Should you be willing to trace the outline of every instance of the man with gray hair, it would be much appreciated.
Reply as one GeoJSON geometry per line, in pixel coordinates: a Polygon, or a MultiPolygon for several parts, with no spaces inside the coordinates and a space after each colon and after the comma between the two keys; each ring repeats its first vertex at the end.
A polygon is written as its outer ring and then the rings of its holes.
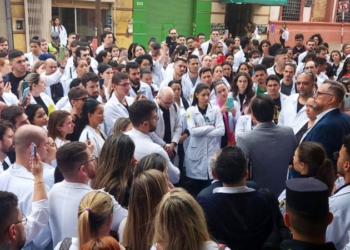
{"type": "Polygon", "coordinates": [[[157,114],[159,118],[157,122],[157,127],[155,131],[151,136],[152,140],[156,143],[163,147],[168,154],[169,158],[175,157],[175,152],[176,148],[181,136],[182,130],[181,117],[180,112],[180,108],[174,102],[174,94],[173,90],[169,87],[163,87],[159,92],[158,96],[154,99],[157,106],[157,114]]]}
{"type": "Polygon", "coordinates": [[[339,106],[343,101],[346,91],[342,84],[336,81],[325,80],[315,93],[314,96],[315,103],[313,108],[322,111],[317,117],[317,120],[312,128],[304,134],[302,141],[312,141],[321,143],[325,150],[329,159],[332,159],[335,167],[336,167],[336,162],[334,159],[333,154],[341,149],[342,143],[342,138],[346,135],[350,134],[350,116],[340,110],[339,106]]]}

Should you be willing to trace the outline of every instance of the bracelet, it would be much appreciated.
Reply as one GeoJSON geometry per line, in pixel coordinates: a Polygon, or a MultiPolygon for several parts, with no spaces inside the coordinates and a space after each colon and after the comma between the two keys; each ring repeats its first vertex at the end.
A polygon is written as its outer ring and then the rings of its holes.
{"type": "Polygon", "coordinates": [[[60,66],[61,69],[65,69],[65,67],[62,67],[60,66]]]}
{"type": "Polygon", "coordinates": [[[46,182],[41,181],[41,182],[34,183],[34,185],[45,183],[46,182]]]}

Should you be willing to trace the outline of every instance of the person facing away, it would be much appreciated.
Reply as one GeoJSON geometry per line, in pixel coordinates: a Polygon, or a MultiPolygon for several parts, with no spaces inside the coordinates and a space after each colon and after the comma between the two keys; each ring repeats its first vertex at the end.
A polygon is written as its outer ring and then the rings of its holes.
{"type": "Polygon", "coordinates": [[[256,182],[260,187],[270,189],[277,197],[284,188],[284,183],[287,173],[288,165],[291,163],[296,146],[296,140],[292,128],[275,124],[273,121],[274,110],[275,104],[269,95],[257,95],[253,100],[251,106],[251,116],[253,121],[257,124],[253,130],[245,132],[237,138],[237,146],[242,149],[246,157],[250,160],[251,166],[249,170],[249,176],[251,180],[256,182]]]}
{"type": "MultiPolygon", "coordinates": [[[[272,231],[273,224],[272,213],[270,206],[263,193],[246,186],[246,179],[248,176],[247,163],[242,150],[237,147],[227,147],[222,149],[221,154],[217,157],[215,170],[218,180],[223,183],[223,187],[218,187],[213,190],[213,194],[206,195],[197,200],[205,213],[209,232],[213,238],[217,239],[220,243],[225,244],[232,249],[261,249],[264,243],[272,231]]],[[[274,209],[278,211],[277,202],[274,209]]]]}
{"type": "Polygon", "coordinates": [[[286,211],[284,215],[284,220],[285,224],[292,232],[293,240],[286,240],[281,243],[281,250],[302,250],[311,249],[315,250],[319,249],[326,250],[331,250],[336,249],[333,242],[326,243],[326,232],[327,226],[333,221],[333,215],[329,212],[328,195],[328,188],[326,184],[314,178],[294,178],[286,181],[286,211]]]}

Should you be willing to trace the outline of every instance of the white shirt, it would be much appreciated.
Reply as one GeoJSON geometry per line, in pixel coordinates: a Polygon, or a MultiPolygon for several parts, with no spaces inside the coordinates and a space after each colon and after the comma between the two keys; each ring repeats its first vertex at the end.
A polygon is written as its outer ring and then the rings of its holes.
{"type": "MultiPolygon", "coordinates": [[[[0,190],[14,193],[18,199],[18,206],[20,211],[25,215],[30,215],[30,221],[28,220],[25,230],[27,234],[26,244],[29,244],[23,249],[36,249],[31,241],[36,237],[41,230],[47,224],[49,211],[48,208],[48,201],[44,200],[33,203],[34,180],[34,176],[24,167],[15,163],[0,175],[0,190]]],[[[49,188],[46,186],[47,192],[49,188]]]]}
{"type": "Polygon", "coordinates": [[[172,164],[167,153],[166,152],[161,146],[153,142],[149,136],[133,128],[133,129],[125,133],[125,134],[129,135],[132,140],[134,141],[135,145],[135,151],[134,156],[138,161],[142,159],[144,157],[149,155],[153,153],[157,153],[161,155],[165,160],[166,158],[167,166],[168,170],[169,180],[172,183],[176,183],[179,181],[180,173],[179,169],[172,164]]]}
{"type": "MultiPolygon", "coordinates": [[[[46,72],[43,72],[41,75],[42,78],[43,76],[44,81],[46,84],[47,85],[45,93],[51,98],[52,98],[51,90],[50,86],[51,86],[60,82],[60,80],[63,75],[60,70],[61,69],[57,69],[53,74],[49,75],[46,74],[46,72]]],[[[64,91],[65,88],[61,82],[64,91]]]]}
{"type": "Polygon", "coordinates": [[[103,50],[105,50],[104,44],[103,44],[99,46],[96,50],[95,54],[97,55],[103,50]]]}
{"type": "Polygon", "coordinates": [[[64,141],[58,137],[56,137],[55,142],[57,149],[67,143],[71,141],[68,141],[70,140],[64,141]]]}
{"type": "Polygon", "coordinates": [[[251,116],[250,114],[248,115],[241,115],[238,119],[236,125],[235,132],[235,136],[236,142],[239,136],[245,132],[248,131],[252,130],[252,123],[251,116]]]}
{"type": "Polygon", "coordinates": [[[16,96],[17,95],[15,95],[11,92],[9,93],[4,93],[2,94],[2,98],[3,98],[7,106],[16,105],[17,105],[19,101],[18,100],[16,96]]]}
{"type": "Polygon", "coordinates": [[[79,140],[80,142],[84,142],[88,139],[87,137],[87,133],[90,140],[93,144],[94,145],[94,149],[92,154],[98,157],[105,142],[106,136],[100,129],[100,131],[102,134],[104,138],[102,138],[102,136],[95,131],[95,129],[88,125],[86,125],[80,136],[79,140]]]}
{"type": "MultiPolygon", "coordinates": [[[[61,182],[54,185],[48,195],[49,199],[50,217],[49,222],[53,243],[54,247],[55,246],[66,237],[77,237],[78,232],[77,228],[78,224],[78,208],[81,200],[88,192],[94,191],[89,185],[81,183],[75,183],[64,181],[61,182]]],[[[121,207],[115,199],[111,196],[114,204],[113,215],[113,220],[111,230],[118,231],[120,223],[128,214],[127,210],[121,207]]],[[[50,237],[42,241],[48,242],[50,237]]]]}
{"type": "MultiPolygon", "coordinates": [[[[204,242],[202,246],[201,246],[199,250],[219,250],[219,248],[217,244],[218,243],[216,243],[212,241],[206,241],[208,242],[204,242]]],[[[157,250],[157,247],[152,245],[151,250],[157,250]]],[[[230,249],[226,247],[225,249],[229,250],[230,249]]]]}
{"type": "MultiPolygon", "coordinates": [[[[116,96],[114,92],[113,94],[112,92],[111,97],[105,105],[104,108],[105,121],[106,125],[106,130],[108,135],[111,135],[114,127],[114,125],[117,119],[123,117],[129,117],[129,113],[125,106],[121,103],[120,102],[116,96]]],[[[130,107],[134,101],[134,98],[126,96],[125,97],[126,102],[130,107]]]]}

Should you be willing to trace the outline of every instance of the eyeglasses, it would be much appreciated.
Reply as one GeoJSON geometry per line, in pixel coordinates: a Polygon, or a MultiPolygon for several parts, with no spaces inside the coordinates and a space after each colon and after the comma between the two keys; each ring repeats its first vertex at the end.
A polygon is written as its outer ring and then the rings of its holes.
{"type": "Polygon", "coordinates": [[[338,160],[340,155],[339,156],[339,151],[335,152],[333,154],[333,158],[336,162],[338,160]]]}
{"type": "Polygon", "coordinates": [[[98,164],[98,160],[96,156],[94,155],[93,155],[91,160],[88,161],[82,164],[83,165],[84,165],[92,161],[94,161],[94,164],[97,165],[98,164]]]}
{"type": "Polygon", "coordinates": [[[87,102],[85,101],[89,98],[87,97],[83,97],[81,98],[77,98],[73,100],[78,100],[76,101],[81,100],[84,102],[87,102]]]}
{"type": "Polygon", "coordinates": [[[159,96],[161,100],[165,105],[169,106],[173,105],[174,102],[166,102],[159,96]]]}
{"type": "Polygon", "coordinates": [[[24,227],[26,225],[28,220],[26,216],[23,214],[22,213],[23,219],[22,220],[11,224],[6,230],[4,233],[5,235],[6,233],[9,229],[11,226],[11,225],[15,224],[13,225],[17,224],[22,223],[24,227]]]}
{"type": "Polygon", "coordinates": [[[176,35],[178,33],[169,33],[172,35],[176,35]]]}
{"type": "Polygon", "coordinates": [[[126,87],[131,85],[129,83],[125,83],[123,84],[115,84],[122,87],[126,87]]]}
{"type": "Polygon", "coordinates": [[[324,95],[335,96],[332,94],[324,92],[316,91],[317,92],[313,95],[316,97],[318,97],[320,95],[324,95]]]}

